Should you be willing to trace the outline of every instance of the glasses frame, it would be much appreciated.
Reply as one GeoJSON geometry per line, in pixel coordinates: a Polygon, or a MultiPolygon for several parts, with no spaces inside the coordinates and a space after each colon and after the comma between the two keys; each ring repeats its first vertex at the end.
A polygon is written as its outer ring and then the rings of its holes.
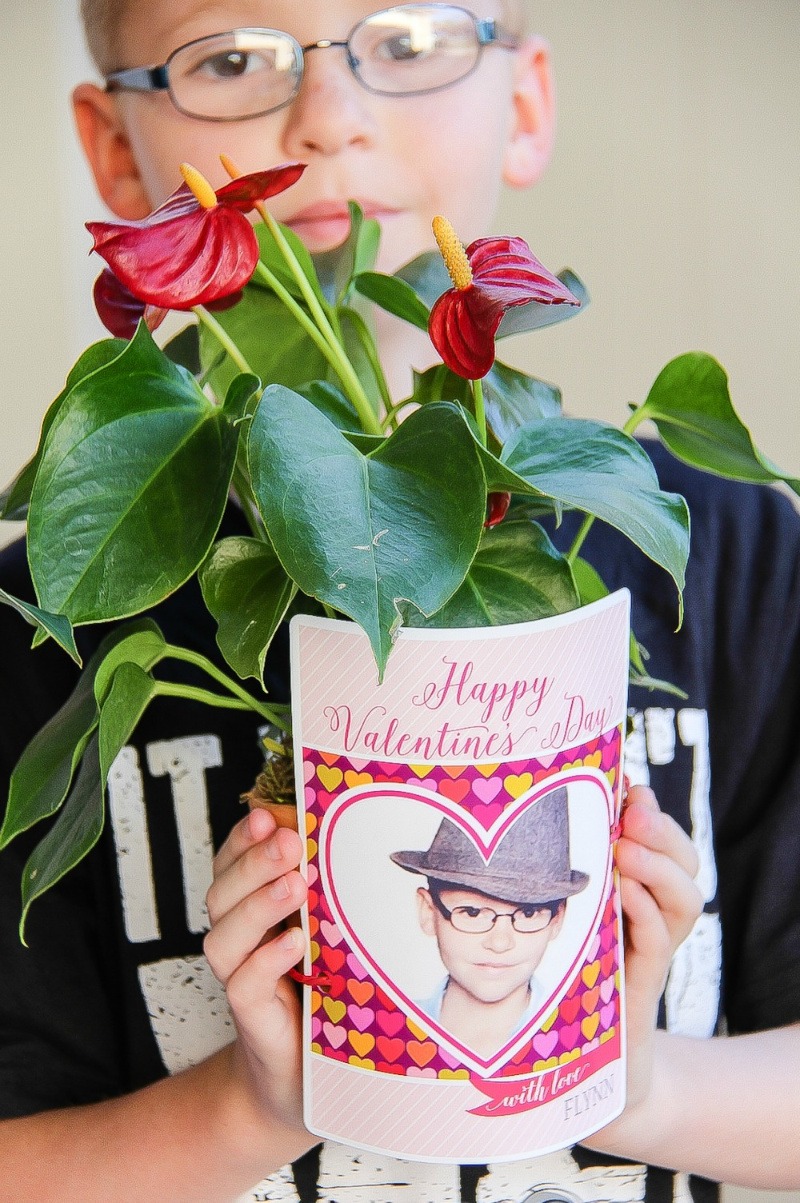
{"type": "Polygon", "coordinates": [[[539,910],[549,910],[549,918],[542,926],[534,929],[524,930],[517,927],[515,921],[516,915],[525,911],[528,907],[518,906],[512,911],[497,912],[491,907],[482,907],[478,909],[495,915],[488,928],[480,930],[464,930],[453,923],[453,914],[460,910],[472,909],[464,906],[455,907],[451,910],[445,906],[437,890],[429,889],[431,897],[436,907],[447,921],[452,925],[454,929],[462,934],[487,934],[493,930],[499,918],[510,917],[513,930],[521,935],[536,934],[545,930],[552,921],[561,905],[561,900],[543,903],[529,904],[539,910]]]}
{"type": "Polygon", "coordinates": [[[241,27],[193,40],[176,48],[162,65],[117,70],[104,74],[105,92],[133,91],[146,93],[166,91],[174,107],[185,116],[198,120],[222,123],[249,120],[277,112],[291,104],[298,94],[304,77],[306,53],[316,49],[341,48],[345,50],[348,67],[359,84],[371,94],[396,98],[430,94],[448,89],[470,76],[479,67],[485,48],[492,45],[509,50],[517,50],[521,42],[495,19],[479,19],[469,10],[459,5],[433,3],[424,7],[436,9],[455,9],[473,21],[479,50],[475,62],[465,74],[447,83],[415,91],[388,92],[371,87],[358,74],[359,63],[350,50],[351,40],[365,24],[375,18],[408,5],[396,5],[370,13],[353,27],[344,41],[324,39],[304,45],[284,31],[261,27],[241,27]],[[294,47],[299,69],[291,95],[280,104],[242,117],[207,117],[184,109],[177,101],[170,85],[169,68],[175,57],[190,47],[240,33],[245,34],[276,34],[289,40],[294,47]]]}

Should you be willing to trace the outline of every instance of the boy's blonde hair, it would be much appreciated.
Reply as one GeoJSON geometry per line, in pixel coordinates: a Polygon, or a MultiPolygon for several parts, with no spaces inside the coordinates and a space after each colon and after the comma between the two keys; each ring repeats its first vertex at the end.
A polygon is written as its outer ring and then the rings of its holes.
{"type": "MultiPolygon", "coordinates": [[[[101,73],[129,66],[137,66],[142,64],[122,64],[118,58],[117,34],[127,8],[128,0],[81,0],[81,15],[88,47],[93,60],[101,73]]],[[[524,0],[502,0],[503,24],[515,35],[520,36],[524,33],[525,23],[524,0]]],[[[388,8],[392,0],[384,0],[388,8]]]]}

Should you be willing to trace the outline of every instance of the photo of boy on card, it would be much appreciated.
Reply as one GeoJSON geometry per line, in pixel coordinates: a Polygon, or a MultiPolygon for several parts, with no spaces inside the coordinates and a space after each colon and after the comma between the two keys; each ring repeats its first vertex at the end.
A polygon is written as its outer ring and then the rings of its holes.
{"type": "Polygon", "coordinates": [[[391,860],[407,871],[427,876],[428,885],[417,890],[418,920],[423,932],[436,940],[445,975],[430,997],[414,1001],[421,1010],[466,1047],[482,1057],[490,1057],[526,1025],[546,1002],[547,995],[535,975],[548,947],[561,933],[568,899],[587,888],[589,875],[570,866],[567,788],[563,786],[551,791],[521,815],[486,862],[469,836],[452,820],[444,817],[428,849],[392,852],[391,860]]]}

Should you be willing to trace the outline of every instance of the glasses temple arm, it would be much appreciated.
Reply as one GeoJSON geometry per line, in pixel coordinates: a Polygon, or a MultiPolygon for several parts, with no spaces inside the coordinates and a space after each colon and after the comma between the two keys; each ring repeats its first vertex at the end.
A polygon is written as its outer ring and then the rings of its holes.
{"type": "Polygon", "coordinates": [[[162,65],[157,67],[128,69],[110,73],[105,76],[105,89],[108,93],[123,90],[146,92],[166,90],[169,86],[166,66],[162,65]]]}

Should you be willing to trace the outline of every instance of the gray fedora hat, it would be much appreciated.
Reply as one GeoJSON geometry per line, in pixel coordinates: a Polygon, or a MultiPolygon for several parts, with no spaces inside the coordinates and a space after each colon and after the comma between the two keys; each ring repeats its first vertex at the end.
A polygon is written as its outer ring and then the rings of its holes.
{"type": "Polygon", "coordinates": [[[551,791],[527,809],[502,839],[487,863],[467,834],[448,817],[443,819],[428,850],[419,851],[401,851],[390,854],[393,862],[404,869],[450,885],[460,885],[509,902],[551,902],[567,898],[582,891],[589,882],[588,874],[570,867],[567,788],[562,786],[551,791]]]}

